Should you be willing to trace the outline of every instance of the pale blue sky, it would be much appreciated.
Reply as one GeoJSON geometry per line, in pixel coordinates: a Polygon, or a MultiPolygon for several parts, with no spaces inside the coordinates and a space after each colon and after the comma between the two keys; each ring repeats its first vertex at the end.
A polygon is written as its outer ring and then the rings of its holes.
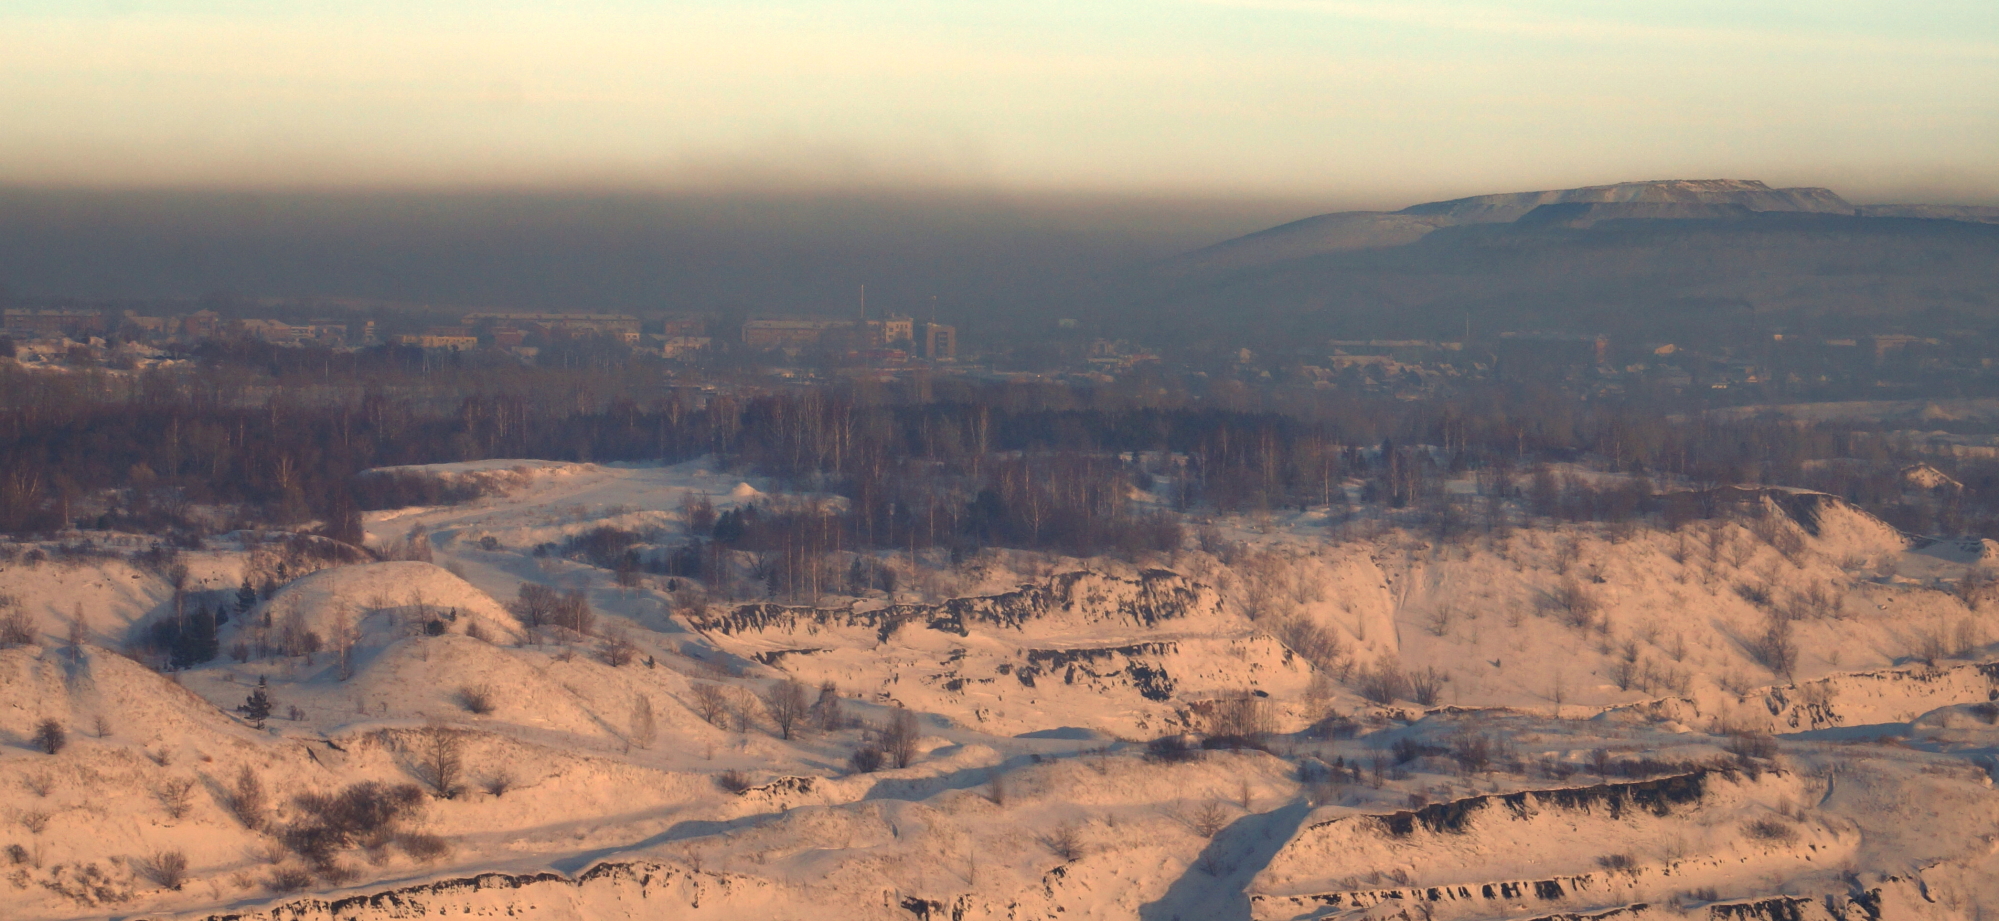
{"type": "Polygon", "coordinates": [[[243,186],[755,186],[884,185],[1327,197],[1375,206],[1448,195],[1653,178],[1761,178],[1774,183],[1829,185],[1858,199],[1999,200],[1999,7],[1993,2],[1457,2],[1450,0],[1101,0],[978,2],[739,0],[732,2],[158,2],[151,0],[0,1],[0,184],[243,186]]]}

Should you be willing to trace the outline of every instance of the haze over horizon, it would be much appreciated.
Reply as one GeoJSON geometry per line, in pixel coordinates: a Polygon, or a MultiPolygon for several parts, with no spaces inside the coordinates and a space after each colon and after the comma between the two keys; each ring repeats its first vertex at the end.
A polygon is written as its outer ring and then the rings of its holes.
{"type": "Polygon", "coordinates": [[[1203,0],[969,7],[874,0],[646,5],[599,0],[551,11],[524,4],[428,2],[277,9],[226,0],[122,0],[118,2],[13,4],[0,15],[1,186],[123,188],[795,192],[878,190],[1293,199],[1324,209],[1387,208],[1467,195],[1671,178],[1757,178],[1776,186],[1829,186],[1854,201],[1999,202],[1999,15],[1995,9],[1933,1],[1884,12],[1870,4],[1627,3],[1612,11],[1550,0],[1496,4],[1203,0]]]}

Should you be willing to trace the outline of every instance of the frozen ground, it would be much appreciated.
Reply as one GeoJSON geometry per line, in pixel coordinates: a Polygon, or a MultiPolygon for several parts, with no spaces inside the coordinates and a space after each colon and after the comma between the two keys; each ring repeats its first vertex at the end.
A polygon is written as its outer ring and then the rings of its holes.
{"type": "Polygon", "coordinates": [[[431,475],[488,478],[510,492],[466,505],[370,515],[372,546],[428,546],[431,560],[323,567],[249,534],[188,553],[185,607],[234,607],[245,574],[284,571],[283,587],[222,627],[221,645],[248,653],[165,675],[112,652],[174,606],[170,584],[109,535],[115,553],[5,563],[0,590],[35,622],[38,643],[0,650],[0,857],[7,918],[205,917],[370,919],[437,914],[561,918],[1517,918],[1664,915],[1727,918],[1973,917],[1999,902],[1994,876],[1999,670],[1990,665],[1987,545],[1921,545],[1830,498],[1777,494],[1752,524],[1695,524],[1678,533],[1563,525],[1442,541],[1386,523],[1334,532],[1320,512],[1218,521],[1181,553],[1134,560],[888,553],[898,590],[776,604],[653,574],[621,588],[609,572],[544,549],[605,524],[652,535],[640,549],[660,553],[684,541],[683,500],[699,492],[723,510],[768,498],[774,487],[701,468],[494,462],[420,469],[431,475]],[[352,836],[314,866],[296,854],[307,794],[330,794],[367,780],[430,790],[390,834],[352,836]],[[599,617],[593,636],[527,627],[510,607],[524,583],[584,594],[599,617]],[[807,718],[788,740],[757,699],[784,678],[837,686],[838,719],[807,718]],[[1258,712],[1269,722],[1266,750],[1149,751],[1148,739],[1213,732],[1219,712],[1258,712]],[[918,715],[908,766],[856,773],[848,759],[901,708],[918,715]],[[257,656],[289,630],[321,640],[312,654],[257,656]],[[274,713],[260,730],[238,709],[262,682],[274,713]],[[38,724],[53,718],[69,739],[54,757],[33,747],[38,724]],[[263,788],[264,816],[245,821],[244,773],[263,788]]]}

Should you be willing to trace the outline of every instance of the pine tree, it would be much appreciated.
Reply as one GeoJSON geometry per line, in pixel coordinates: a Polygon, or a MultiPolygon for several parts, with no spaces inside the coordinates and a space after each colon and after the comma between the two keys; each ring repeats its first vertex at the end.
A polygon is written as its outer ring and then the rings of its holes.
{"type": "Polygon", "coordinates": [[[171,653],[172,665],[178,669],[188,668],[213,660],[220,651],[215,620],[207,611],[198,609],[175,638],[171,653]]]}
{"type": "Polygon", "coordinates": [[[266,679],[260,676],[258,685],[249,696],[243,705],[239,706],[239,711],[259,729],[263,728],[265,720],[269,718],[273,708],[266,690],[266,679]]]}
{"type": "Polygon", "coordinates": [[[248,576],[246,575],[237,593],[237,613],[240,615],[248,613],[258,600],[258,593],[252,586],[248,576]]]}

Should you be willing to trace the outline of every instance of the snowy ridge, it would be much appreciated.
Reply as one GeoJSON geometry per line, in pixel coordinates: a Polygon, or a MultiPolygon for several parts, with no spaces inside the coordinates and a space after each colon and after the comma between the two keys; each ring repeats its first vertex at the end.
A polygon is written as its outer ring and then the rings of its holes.
{"type": "Polygon", "coordinates": [[[1935,709],[1961,703],[1999,699],[1999,663],[1974,663],[1944,666],[1925,666],[1840,674],[1797,684],[1768,688],[1754,694],[1715,703],[1693,698],[1668,698],[1607,711],[1605,716],[1615,719],[1669,720],[1690,726],[1717,723],[1731,730],[1784,733],[1881,724],[1882,734],[1895,734],[1897,727],[1935,709]]]}
{"type": "Polygon", "coordinates": [[[1066,572],[998,594],[950,599],[941,603],[835,608],[753,604],[714,614],[689,614],[689,624],[725,650],[813,683],[830,681],[915,708],[956,714],[989,731],[1016,732],[1044,728],[1051,709],[1065,725],[1091,727],[1119,735],[1159,733],[1184,724],[1186,701],[1246,689],[1294,693],[1309,683],[1313,667],[1224,606],[1216,590],[1175,572],[1153,568],[1125,576],[1086,571],[1066,572]],[[1022,720],[1023,709],[1043,722],[1022,720]]]}
{"type": "Polygon", "coordinates": [[[1252,886],[1251,902],[1262,921],[1308,916],[1321,909],[1366,909],[1387,903],[1424,903],[1435,916],[1454,918],[1487,917],[1532,903],[1573,900],[1602,907],[1662,898],[1680,889],[1842,859],[1854,851],[1860,837],[1850,828],[1818,821],[1792,821],[1790,805],[1814,792],[1796,776],[1769,771],[1751,776],[1732,770],[1704,770],[1655,780],[1480,796],[1387,815],[1347,815],[1306,825],[1281,849],[1252,886]],[[1351,883],[1378,878],[1384,870],[1406,882],[1394,887],[1355,886],[1351,883]],[[1345,880],[1347,885],[1322,889],[1330,880],[1345,880]]]}

